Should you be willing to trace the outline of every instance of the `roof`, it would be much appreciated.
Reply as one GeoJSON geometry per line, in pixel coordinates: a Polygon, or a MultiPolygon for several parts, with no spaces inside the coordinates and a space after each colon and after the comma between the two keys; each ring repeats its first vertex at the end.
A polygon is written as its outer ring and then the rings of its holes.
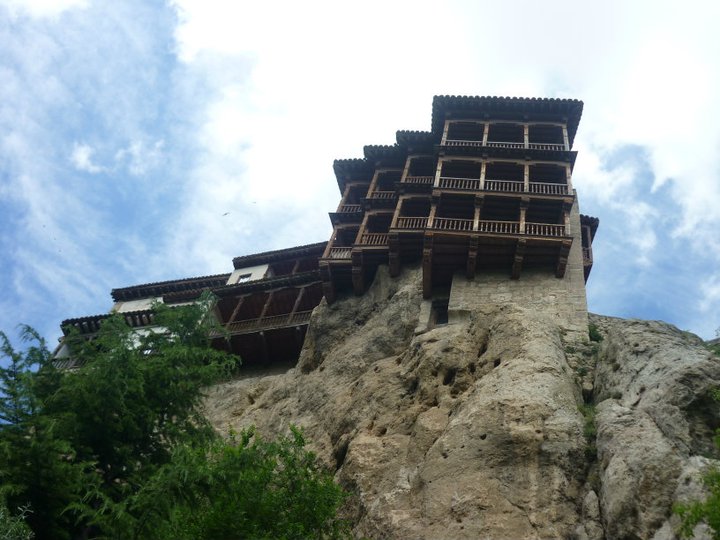
{"type": "Polygon", "coordinates": [[[321,255],[325,249],[327,241],[321,242],[283,249],[259,253],[236,257],[233,260],[234,269],[239,269],[293,258],[306,256],[321,255]]]}
{"type": "Polygon", "coordinates": [[[435,137],[439,141],[442,135],[445,120],[449,115],[466,118],[483,118],[490,117],[522,120],[555,121],[567,121],[569,142],[571,147],[581,118],[584,102],[574,99],[540,98],[482,96],[434,96],[432,107],[432,131],[435,137]]]}
{"type": "Polygon", "coordinates": [[[230,273],[220,274],[149,283],[114,289],[110,292],[114,301],[125,301],[160,296],[173,292],[207,288],[216,287],[225,284],[230,276],[230,273]]]}
{"type": "Polygon", "coordinates": [[[599,218],[580,214],[581,226],[586,226],[590,227],[591,237],[591,242],[593,240],[599,225],[599,218]]]}

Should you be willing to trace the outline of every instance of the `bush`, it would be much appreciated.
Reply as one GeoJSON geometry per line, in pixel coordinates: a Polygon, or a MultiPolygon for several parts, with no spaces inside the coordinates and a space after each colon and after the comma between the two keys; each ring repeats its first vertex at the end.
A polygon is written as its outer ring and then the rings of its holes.
{"type": "Polygon", "coordinates": [[[604,339],[598,328],[596,325],[591,323],[588,328],[589,332],[589,337],[590,341],[596,342],[600,342],[604,339]]]}

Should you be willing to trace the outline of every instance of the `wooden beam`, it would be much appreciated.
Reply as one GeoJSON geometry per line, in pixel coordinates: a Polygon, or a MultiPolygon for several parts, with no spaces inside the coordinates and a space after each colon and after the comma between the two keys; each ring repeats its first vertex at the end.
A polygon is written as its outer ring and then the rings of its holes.
{"type": "Polygon", "coordinates": [[[444,162],[444,158],[440,157],[438,160],[433,186],[434,188],[438,188],[440,179],[443,162],[444,162]]]}
{"type": "Polygon", "coordinates": [[[234,322],[240,309],[243,304],[245,300],[246,296],[239,296],[241,297],[237,297],[238,302],[234,308],[229,320],[225,322],[228,323],[234,322]]]}
{"type": "Polygon", "coordinates": [[[292,318],[297,311],[298,307],[300,304],[305,294],[306,288],[308,288],[304,286],[302,287],[301,287],[298,295],[294,303],[293,307],[291,311],[291,315],[290,320],[292,320],[292,318]]]}
{"type": "Polygon", "coordinates": [[[353,265],[352,270],[352,280],[354,292],[358,297],[363,294],[365,289],[364,284],[364,273],[362,265],[358,266],[353,265]]]}
{"type": "Polygon", "coordinates": [[[323,281],[322,286],[324,296],[328,304],[333,304],[336,300],[337,297],[336,292],[337,294],[336,288],[333,282],[329,281],[323,281]]]}
{"type": "Polygon", "coordinates": [[[572,239],[563,241],[561,245],[559,250],[558,259],[555,276],[558,278],[564,277],[566,270],[568,261],[568,257],[570,249],[572,244],[572,239]]]}
{"type": "Polygon", "coordinates": [[[433,238],[432,233],[426,233],[424,241],[423,254],[423,297],[428,300],[432,294],[432,260],[433,238]]]}
{"type": "Polygon", "coordinates": [[[441,145],[445,145],[447,140],[447,137],[451,120],[446,119],[444,125],[442,137],[441,141],[441,145]]]}
{"type": "Polygon", "coordinates": [[[397,277],[400,273],[400,258],[399,237],[398,233],[390,232],[388,237],[389,255],[389,270],[391,277],[397,277]]]}
{"type": "Polygon", "coordinates": [[[511,277],[516,280],[520,277],[526,249],[526,239],[522,238],[524,239],[519,239],[516,245],[511,277]]]}
{"type": "Polygon", "coordinates": [[[274,297],[275,291],[270,291],[264,305],[260,315],[258,318],[258,323],[260,324],[265,316],[269,308],[274,297]]]}
{"type": "Polygon", "coordinates": [[[269,362],[269,358],[267,342],[265,332],[262,331],[258,333],[260,341],[261,350],[263,362],[267,365],[269,362]]]}
{"type": "Polygon", "coordinates": [[[466,277],[470,280],[474,279],[476,270],[478,250],[479,246],[479,236],[471,236],[469,239],[467,263],[466,266],[466,277]]]}

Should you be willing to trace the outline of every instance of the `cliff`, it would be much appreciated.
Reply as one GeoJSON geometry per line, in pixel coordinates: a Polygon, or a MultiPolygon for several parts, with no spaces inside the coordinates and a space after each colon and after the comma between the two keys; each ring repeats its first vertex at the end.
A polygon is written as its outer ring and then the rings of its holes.
{"type": "Polygon", "coordinates": [[[600,332],[593,342],[577,325],[587,316],[575,309],[571,325],[553,309],[540,309],[531,302],[508,302],[505,296],[472,303],[469,295],[451,296],[447,324],[432,325],[431,302],[422,300],[420,270],[405,269],[401,277],[391,279],[383,266],[365,296],[342,299],[329,307],[324,301],[315,309],[298,365],[284,372],[251,372],[210,390],[206,412],[218,430],[237,429],[253,424],[267,437],[287,430],[289,422],[303,426],[321,460],[335,471],[337,481],[353,494],[346,507],[357,535],[373,538],[673,538],[672,502],[699,495],[698,472],[717,454],[712,442],[720,411],[711,393],[720,383],[720,361],[709,353],[700,339],[661,322],[629,321],[592,315],[589,320],[600,332]]]}

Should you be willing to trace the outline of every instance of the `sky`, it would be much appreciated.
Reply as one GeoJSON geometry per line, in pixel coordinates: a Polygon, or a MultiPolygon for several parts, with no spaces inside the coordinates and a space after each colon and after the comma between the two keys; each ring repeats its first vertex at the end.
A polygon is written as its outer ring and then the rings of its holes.
{"type": "Polygon", "coordinates": [[[231,271],[234,256],[326,240],[332,230],[326,213],[335,209],[340,197],[332,168],[333,159],[361,157],[364,144],[394,144],[397,129],[429,130],[433,95],[482,95],[577,98],[586,104],[574,146],[578,153],[573,178],[582,213],[600,217],[600,226],[593,245],[595,263],[587,287],[590,311],[606,315],[664,320],[709,340],[720,325],[720,37],[720,2],[610,1],[605,2],[512,0],[503,1],[265,2],[194,0],[100,2],[92,0],[0,0],[0,330],[15,336],[17,323],[29,323],[54,344],[62,319],[107,312],[112,305],[110,289],[135,284],[231,271]]]}

